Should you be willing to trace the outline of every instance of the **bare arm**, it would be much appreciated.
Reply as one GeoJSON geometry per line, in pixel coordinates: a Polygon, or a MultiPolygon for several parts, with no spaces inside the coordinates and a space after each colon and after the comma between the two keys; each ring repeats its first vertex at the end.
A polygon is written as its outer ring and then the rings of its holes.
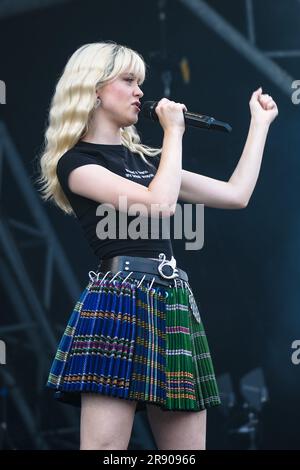
{"type": "Polygon", "coordinates": [[[236,194],[237,199],[241,202],[242,207],[246,207],[250,199],[255,187],[259,174],[266,140],[269,128],[269,125],[259,125],[254,122],[256,121],[251,121],[248,135],[244,150],[236,168],[228,182],[231,186],[236,194]]]}
{"type": "Polygon", "coordinates": [[[152,196],[155,201],[163,201],[169,208],[170,214],[174,214],[180,188],[181,182],[182,158],[182,133],[176,129],[164,132],[164,137],[162,151],[159,166],[155,176],[149,185],[148,188],[152,196]]]}
{"type": "Polygon", "coordinates": [[[163,217],[173,215],[175,208],[178,197],[181,181],[182,151],[182,136],[184,132],[184,119],[182,110],[186,107],[182,104],[175,103],[164,98],[159,103],[156,109],[162,126],[164,130],[164,137],[159,167],[156,174],[148,188],[120,176],[98,165],[86,165],[76,168],[70,173],[68,182],[71,191],[75,193],[100,203],[112,204],[116,209],[128,211],[132,204],[139,204],[139,210],[142,215],[149,216],[151,211],[151,215],[163,217]]]}
{"type": "Polygon", "coordinates": [[[228,182],[218,180],[195,173],[184,170],[182,170],[182,177],[179,198],[184,201],[196,203],[202,203],[210,207],[228,209],[238,209],[246,207],[253,192],[257,181],[261,165],[267,134],[268,134],[269,126],[278,113],[277,107],[275,103],[269,95],[261,95],[260,89],[253,93],[250,103],[250,107],[252,116],[247,139],[240,159],[233,173],[228,182]]]}
{"type": "Polygon", "coordinates": [[[203,204],[208,207],[227,209],[237,209],[242,208],[242,202],[238,199],[238,195],[232,186],[227,182],[211,178],[203,175],[188,171],[183,169],[182,174],[181,186],[179,194],[179,200],[186,202],[203,204]]]}

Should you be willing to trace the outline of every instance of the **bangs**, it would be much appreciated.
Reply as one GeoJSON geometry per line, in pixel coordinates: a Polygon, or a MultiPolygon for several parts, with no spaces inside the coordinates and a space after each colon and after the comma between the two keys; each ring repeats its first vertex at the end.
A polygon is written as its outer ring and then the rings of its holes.
{"type": "Polygon", "coordinates": [[[115,66],[118,75],[122,73],[132,73],[137,79],[140,85],[144,82],[145,78],[146,68],[145,64],[143,60],[139,55],[139,54],[132,50],[125,47],[117,56],[115,62],[115,66]]]}

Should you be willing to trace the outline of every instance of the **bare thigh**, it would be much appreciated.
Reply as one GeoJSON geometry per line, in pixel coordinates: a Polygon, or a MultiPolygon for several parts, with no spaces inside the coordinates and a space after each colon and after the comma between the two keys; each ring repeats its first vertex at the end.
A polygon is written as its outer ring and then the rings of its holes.
{"type": "Polygon", "coordinates": [[[196,412],[174,411],[163,411],[157,406],[147,404],[147,411],[148,419],[159,450],[205,450],[206,446],[206,410],[196,412]]]}
{"type": "Polygon", "coordinates": [[[126,450],[130,439],[134,418],[136,406],[136,402],[116,397],[105,396],[93,393],[81,393],[81,411],[80,434],[80,449],[85,450],[92,449],[96,450],[115,449],[126,450]]]}

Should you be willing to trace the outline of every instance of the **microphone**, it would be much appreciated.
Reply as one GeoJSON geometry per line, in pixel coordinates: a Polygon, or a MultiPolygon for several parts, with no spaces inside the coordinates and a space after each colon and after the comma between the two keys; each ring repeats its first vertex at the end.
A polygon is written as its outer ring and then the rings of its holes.
{"type": "MultiPolygon", "coordinates": [[[[231,132],[232,128],[228,123],[217,120],[212,117],[192,112],[187,111],[183,111],[185,123],[188,127],[189,126],[211,130],[216,130],[224,132],[231,132]]],[[[151,120],[156,122],[160,121],[155,111],[158,101],[145,101],[142,105],[140,116],[151,120]]]]}

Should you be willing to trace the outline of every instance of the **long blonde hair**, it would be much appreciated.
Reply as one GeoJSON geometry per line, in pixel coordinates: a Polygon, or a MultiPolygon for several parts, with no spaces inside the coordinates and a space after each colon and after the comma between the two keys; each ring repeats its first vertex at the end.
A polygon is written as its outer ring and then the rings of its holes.
{"type": "MultiPolygon", "coordinates": [[[[43,200],[51,200],[67,214],[74,215],[72,208],[59,183],[56,173],[57,164],[62,155],[76,144],[87,132],[93,115],[96,95],[95,90],[106,84],[128,69],[136,75],[142,83],[145,79],[146,65],[142,57],[135,51],[125,46],[117,44],[111,40],[97,43],[85,44],[75,51],[69,59],[58,81],[51,101],[48,120],[48,125],[42,151],[39,158],[39,175],[36,182],[41,184],[40,192],[43,200]]],[[[121,127],[121,143],[130,150],[139,154],[144,161],[148,163],[144,155],[152,156],[160,154],[161,149],[155,149],[142,144],[135,126],[121,127]]]]}

